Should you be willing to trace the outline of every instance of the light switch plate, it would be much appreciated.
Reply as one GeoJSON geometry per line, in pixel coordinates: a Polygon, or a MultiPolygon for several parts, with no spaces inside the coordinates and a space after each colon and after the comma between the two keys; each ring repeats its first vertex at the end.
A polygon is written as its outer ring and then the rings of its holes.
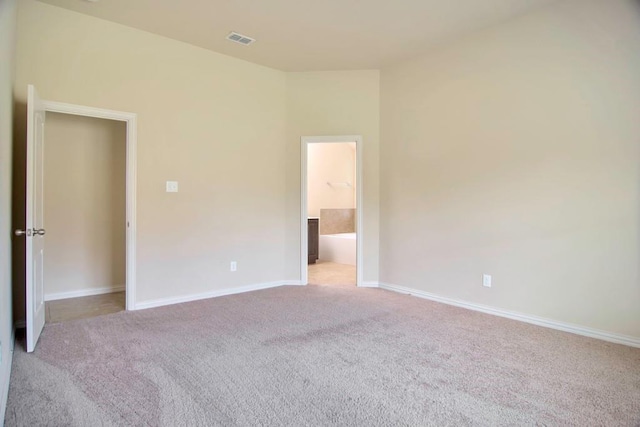
{"type": "Polygon", "coordinates": [[[482,283],[484,287],[491,287],[492,283],[492,276],[487,274],[483,274],[483,283],[482,283]]]}
{"type": "Polygon", "coordinates": [[[166,184],[166,192],[178,192],[178,182],[176,181],[167,181],[166,184]]]}

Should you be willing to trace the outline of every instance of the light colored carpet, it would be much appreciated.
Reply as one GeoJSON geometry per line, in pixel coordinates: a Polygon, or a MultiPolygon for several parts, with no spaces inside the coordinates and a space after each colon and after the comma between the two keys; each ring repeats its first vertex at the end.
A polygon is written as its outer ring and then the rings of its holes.
{"type": "Polygon", "coordinates": [[[135,312],[123,312],[94,318],[47,325],[34,354],[29,355],[16,345],[5,424],[9,426],[58,425],[72,426],[145,425],[156,426],[303,425],[517,425],[636,426],[640,424],[640,349],[625,347],[380,290],[310,285],[306,287],[283,287],[135,312]]]}

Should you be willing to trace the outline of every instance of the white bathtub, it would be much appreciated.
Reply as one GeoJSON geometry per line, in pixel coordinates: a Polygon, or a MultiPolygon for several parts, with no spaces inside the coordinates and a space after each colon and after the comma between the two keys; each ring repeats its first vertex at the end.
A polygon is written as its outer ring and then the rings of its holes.
{"type": "Polygon", "coordinates": [[[351,265],[356,265],[356,233],[339,233],[341,234],[321,235],[319,237],[319,260],[351,265]]]}

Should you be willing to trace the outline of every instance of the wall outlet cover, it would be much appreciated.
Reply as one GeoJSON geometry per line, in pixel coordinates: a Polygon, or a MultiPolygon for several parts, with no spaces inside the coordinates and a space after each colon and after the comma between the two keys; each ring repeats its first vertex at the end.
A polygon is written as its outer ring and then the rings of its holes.
{"type": "Polygon", "coordinates": [[[482,283],[484,287],[491,287],[492,285],[492,276],[487,274],[483,274],[483,279],[482,283]]]}
{"type": "Polygon", "coordinates": [[[166,192],[178,192],[178,182],[176,181],[166,181],[166,192]]]}

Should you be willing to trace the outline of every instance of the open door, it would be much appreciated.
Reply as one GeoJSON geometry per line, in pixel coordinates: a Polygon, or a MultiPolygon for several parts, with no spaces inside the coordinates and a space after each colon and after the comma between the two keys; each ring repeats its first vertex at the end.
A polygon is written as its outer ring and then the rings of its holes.
{"type": "Polygon", "coordinates": [[[28,85],[27,114],[26,204],[26,230],[16,230],[16,235],[24,235],[26,239],[26,304],[27,352],[33,352],[45,322],[44,282],[43,277],[44,248],[43,197],[44,136],[45,110],[42,102],[38,96],[34,86],[28,85]]]}

